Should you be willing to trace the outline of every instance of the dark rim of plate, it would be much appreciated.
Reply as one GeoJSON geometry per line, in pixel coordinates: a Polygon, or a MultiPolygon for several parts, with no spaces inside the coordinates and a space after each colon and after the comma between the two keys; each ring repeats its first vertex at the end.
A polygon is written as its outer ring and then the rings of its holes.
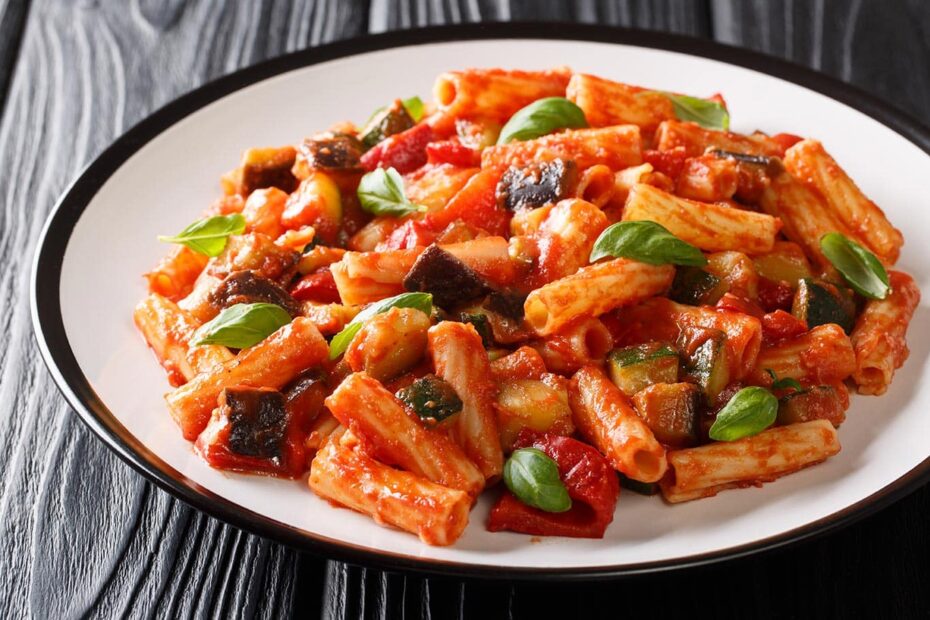
{"type": "Polygon", "coordinates": [[[210,492],[169,466],[128,432],[96,394],[78,364],[65,333],[59,295],[62,262],[70,236],[84,209],[113,173],[138,150],[171,125],[221,97],[275,75],[330,60],[390,48],[432,43],[489,39],[552,39],[612,43],[667,50],[720,61],[778,77],[821,93],[850,106],[883,123],[930,155],[930,129],[915,119],[863,91],[799,65],[743,49],[679,35],[573,23],[510,23],[441,26],[393,32],[347,40],[284,55],[243,69],[208,83],[170,102],[127,131],[86,168],[62,196],[45,225],[35,257],[31,281],[32,318],[35,334],[44,360],[60,390],[82,419],[118,456],[158,486],[205,513],[250,532],[328,558],[389,570],[412,571],[478,579],[592,580],[621,577],[708,564],[770,550],[835,530],[877,511],[918,488],[930,478],[930,458],[878,492],[831,515],[778,535],[719,551],[654,562],[571,568],[508,568],[420,558],[377,550],[316,535],[263,516],[210,492]]]}

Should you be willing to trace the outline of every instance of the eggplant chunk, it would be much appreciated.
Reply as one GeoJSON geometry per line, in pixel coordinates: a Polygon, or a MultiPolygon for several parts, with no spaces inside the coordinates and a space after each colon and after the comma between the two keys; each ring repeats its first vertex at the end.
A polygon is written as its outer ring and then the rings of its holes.
{"type": "Polygon", "coordinates": [[[298,160],[303,160],[307,168],[323,170],[350,171],[361,171],[360,158],[365,150],[364,146],[356,137],[346,134],[324,134],[317,137],[305,139],[303,143],[298,147],[298,160]]]}
{"type": "Polygon", "coordinates": [[[488,285],[477,273],[456,257],[434,244],[426,248],[417,259],[403,282],[405,289],[412,292],[427,292],[433,294],[433,302],[440,307],[447,308],[469,301],[487,294],[490,289],[488,285]]]}
{"type": "Polygon", "coordinates": [[[321,370],[311,369],[302,373],[284,389],[287,412],[303,431],[308,430],[310,425],[324,410],[324,401],[329,392],[325,375],[321,370]]]}
{"type": "Polygon", "coordinates": [[[773,175],[779,174],[783,169],[781,162],[778,158],[728,151],[721,149],[712,149],[708,152],[719,159],[730,159],[742,164],[747,164],[759,166],[765,168],[766,172],[773,175]]]}
{"type": "Polygon", "coordinates": [[[698,417],[700,410],[701,392],[696,385],[689,383],[656,383],[636,393],[632,400],[637,413],[646,423],[661,443],[676,448],[688,447],[696,444],[698,439],[698,417]]]}
{"type": "Polygon", "coordinates": [[[221,415],[225,416],[230,425],[228,444],[231,451],[241,455],[262,458],[280,458],[287,428],[288,417],[286,413],[284,396],[276,390],[268,388],[256,388],[244,386],[225,388],[220,398],[221,415]]]}
{"type": "Polygon", "coordinates": [[[255,190],[264,188],[275,187],[289,193],[296,189],[298,182],[291,170],[295,161],[296,154],[293,147],[284,147],[280,148],[255,148],[247,150],[244,154],[238,173],[236,189],[237,193],[246,197],[255,190]]]}
{"type": "Polygon", "coordinates": [[[433,374],[428,374],[416,380],[410,385],[398,391],[395,395],[417,414],[422,419],[430,419],[440,422],[461,411],[463,407],[463,402],[450,384],[433,374]]]}
{"type": "Polygon", "coordinates": [[[248,270],[241,270],[229,274],[211,293],[209,299],[210,303],[219,310],[226,308],[239,303],[268,303],[275,304],[283,308],[293,317],[299,316],[301,312],[301,304],[294,299],[286,290],[273,281],[248,270]]]}
{"type": "Polygon", "coordinates": [[[359,133],[361,142],[367,147],[372,147],[388,137],[402,132],[414,126],[415,122],[403,105],[401,100],[395,100],[391,105],[376,113],[359,133]]]}
{"type": "Polygon", "coordinates": [[[550,162],[533,163],[523,168],[511,167],[503,175],[496,188],[496,198],[500,207],[513,211],[533,209],[571,196],[577,185],[577,169],[574,162],[557,159],[550,162]]]}
{"type": "Polygon", "coordinates": [[[494,291],[488,296],[486,307],[491,311],[504,317],[518,321],[524,320],[524,307],[527,295],[515,292],[507,291],[494,291]]]}

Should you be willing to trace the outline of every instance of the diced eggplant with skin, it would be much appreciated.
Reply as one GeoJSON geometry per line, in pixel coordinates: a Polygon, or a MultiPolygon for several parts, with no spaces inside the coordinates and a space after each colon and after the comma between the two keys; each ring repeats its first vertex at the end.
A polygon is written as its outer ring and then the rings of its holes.
{"type": "Polygon", "coordinates": [[[713,403],[722,390],[729,384],[729,367],[726,349],[726,334],[719,330],[694,327],[690,327],[682,330],[678,345],[683,357],[683,366],[685,374],[704,391],[706,403],[713,403]]]}
{"type": "Polygon", "coordinates": [[[488,317],[485,313],[477,312],[470,313],[464,312],[460,314],[460,322],[469,323],[473,326],[481,337],[483,346],[488,349],[494,345],[493,334],[489,322],[488,317]]]}
{"type": "Polygon", "coordinates": [[[225,389],[220,398],[221,413],[229,421],[230,429],[228,440],[228,445],[231,451],[239,455],[270,459],[279,459],[282,455],[282,450],[287,428],[288,418],[284,396],[275,389],[238,386],[225,389]]]}
{"type": "Polygon", "coordinates": [[[607,359],[609,375],[612,381],[626,396],[631,397],[648,386],[658,383],[673,383],[677,381],[680,360],[678,352],[675,347],[667,343],[653,342],[645,344],[615,349],[609,353],[607,359]]]}
{"type": "Polygon", "coordinates": [[[483,315],[490,330],[492,342],[497,344],[506,345],[528,340],[533,335],[523,326],[523,301],[526,297],[517,293],[494,291],[481,301],[459,309],[459,316],[470,315],[483,315]]]}
{"type": "Polygon", "coordinates": [[[301,315],[301,304],[297,301],[283,288],[273,281],[248,270],[241,270],[229,274],[210,294],[209,301],[219,310],[224,309],[236,304],[267,303],[275,304],[281,307],[293,317],[301,315]]]}
{"type": "Polygon", "coordinates": [[[807,388],[802,391],[789,394],[780,399],[777,417],[777,424],[784,425],[806,422],[821,419],[827,419],[837,428],[845,419],[845,412],[849,404],[848,393],[842,385],[840,390],[830,384],[807,388]]]}
{"type": "Polygon", "coordinates": [[[682,448],[695,445],[698,440],[701,393],[696,385],[689,383],[656,383],[642,390],[633,396],[633,404],[638,414],[652,431],[658,441],[671,447],[682,448]]]}
{"type": "Polygon", "coordinates": [[[534,163],[523,168],[511,167],[503,175],[496,188],[498,206],[511,211],[516,211],[532,209],[570,197],[576,188],[578,180],[577,168],[574,162],[559,159],[548,162],[534,163]]]}
{"type": "Polygon", "coordinates": [[[329,391],[324,373],[319,370],[313,369],[301,374],[284,389],[286,411],[304,432],[308,432],[312,423],[324,409],[324,401],[329,391]]]}
{"type": "Polygon", "coordinates": [[[618,472],[621,487],[641,495],[652,496],[657,494],[661,491],[658,483],[647,483],[635,480],[626,476],[622,473],[618,472]]]}
{"type": "Polygon", "coordinates": [[[827,281],[811,278],[800,279],[792,305],[792,314],[799,319],[806,322],[809,329],[825,324],[834,323],[838,325],[848,334],[853,328],[855,317],[855,304],[848,292],[827,281]]]}
{"type": "Polygon", "coordinates": [[[430,246],[419,256],[403,281],[404,288],[411,292],[425,292],[433,294],[433,303],[444,308],[449,308],[486,295],[490,287],[477,273],[456,257],[434,244],[430,246]]]}
{"type": "Polygon", "coordinates": [[[362,171],[360,159],[365,150],[364,145],[356,137],[346,134],[325,134],[317,137],[306,139],[298,148],[298,154],[308,168],[329,171],[362,171]]]}
{"type": "Polygon", "coordinates": [[[763,167],[768,175],[778,175],[783,169],[782,163],[778,158],[727,151],[722,149],[710,149],[708,152],[718,158],[735,160],[739,163],[763,167]]]}
{"type": "Polygon", "coordinates": [[[404,131],[414,126],[415,122],[403,105],[401,100],[395,100],[391,105],[376,113],[359,133],[360,141],[368,148],[374,146],[386,138],[404,131]]]}
{"type": "Polygon", "coordinates": [[[237,180],[236,193],[246,197],[255,190],[265,188],[275,187],[289,193],[296,189],[298,181],[291,171],[295,160],[295,151],[291,146],[282,148],[266,148],[250,149],[245,152],[241,165],[237,173],[237,180]]]}
{"type": "Polygon", "coordinates": [[[486,304],[488,309],[504,317],[520,321],[524,320],[524,306],[527,295],[509,291],[493,291],[488,297],[486,304]]]}

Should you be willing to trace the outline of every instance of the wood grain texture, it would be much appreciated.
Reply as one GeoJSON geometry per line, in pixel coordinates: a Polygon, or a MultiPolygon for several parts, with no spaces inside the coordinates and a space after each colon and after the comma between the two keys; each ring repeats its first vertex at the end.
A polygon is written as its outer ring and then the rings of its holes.
{"type": "Polygon", "coordinates": [[[0,0],[0,166],[11,180],[0,194],[0,405],[0,617],[275,617],[378,618],[617,617],[648,601],[663,616],[694,615],[695,610],[723,618],[842,617],[911,617],[930,610],[930,532],[924,516],[930,511],[930,491],[924,489],[866,521],[825,538],[774,553],[700,570],[597,585],[479,583],[398,575],[321,560],[241,532],[194,511],[144,481],[91,436],[64,404],[38,357],[31,333],[28,309],[28,271],[38,232],[55,199],[79,170],[122,131],[161,104],[211,78],[274,55],[340,38],[429,24],[526,19],[573,20],[688,33],[746,46],[811,66],[861,86],[930,121],[930,73],[925,69],[930,47],[930,8],[923,1],[659,0],[370,0],[35,0],[31,3],[0,0]]]}

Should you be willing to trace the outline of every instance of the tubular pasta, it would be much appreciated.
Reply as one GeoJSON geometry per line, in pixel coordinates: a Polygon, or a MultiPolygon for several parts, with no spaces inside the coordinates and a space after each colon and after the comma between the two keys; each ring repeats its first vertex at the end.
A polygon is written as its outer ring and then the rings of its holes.
{"type": "Polygon", "coordinates": [[[546,212],[545,218],[541,221],[535,235],[539,253],[531,279],[535,287],[575,273],[581,268],[589,263],[589,257],[595,241],[600,234],[608,225],[607,218],[599,208],[588,202],[578,199],[567,199],[560,202],[546,212]]]}
{"type": "Polygon", "coordinates": [[[451,385],[463,403],[463,410],[454,417],[451,435],[477,465],[486,479],[494,479],[501,474],[503,459],[494,409],[494,401],[497,389],[491,374],[490,362],[479,335],[473,325],[444,321],[430,328],[428,335],[428,349],[437,374],[451,385]]]}
{"type": "Polygon", "coordinates": [[[905,336],[909,325],[920,299],[920,292],[913,278],[908,274],[897,271],[890,271],[889,276],[892,291],[885,300],[868,300],[853,330],[851,338],[855,356],[855,367],[852,376],[861,394],[884,394],[890,384],[896,369],[901,367],[909,354],[905,336]]]}
{"type": "Polygon", "coordinates": [[[409,249],[378,252],[346,252],[340,261],[331,265],[331,271],[343,304],[350,305],[362,305],[399,294],[404,292],[403,280],[424,248],[409,249]]]}
{"type": "Polygon", "coordinates": [[[903,244],[903,234],[890,223],[881,209],[873,202],[867,198],[839,165],[825,150],[820,142],[808,139],[797,143],[786,151],[784,162],[787,170],[796,178],[822,195],[832,213],[885,263],[891,265],[896,262],[903,244]]]}
{"type": "Polygon", "coordinates": [[[658,442],[645,422],[636,414],[628,400],[600,369],[594,366],[587,366],[578,371],[570,381],[569,396],[574,422],[581,434],[605,455],[614,468],[632,479],[644,482],[655,482],[662,478],[666,470],[666,451],[658,442]]]}
{"type": "Polygon", "coordinates": [[[840,449],[837,432],[828,420],[816,420],[766,430],[756,435],[731,442],[718,442],[698,447],[668,452],[669,475],[659,483],[665,499],[673,504],[716,495],[721,490],[750,486],[758,486],[822,461],[838,453],[840,449]]]}
{"type": "Polygon", "coordinates": [[[468,515],[472,501],[468,494],[430,482],[410,473],[397,470],[379,463],[356,450],[341,446],[330,440],[314,457],[308,482],[311,489],[323,498],[371,516],[376,522],[391,525],[415,534],[427,545],[450,545],[461,536],[468,522],[468,515]]]}
{"type": "Polygon", "coordinates": [[[595,318],[583,318],[573,322],[546,338],[529,344],[541,355],[547,368],[558,373],[569,374],[586,365],[603,363],[607,353],[613,348],[613,339],[611,333],[601,321],[595,318]]]}
{"type": "Polygon", "coordinates": [[[782,157],[783,150],[779,143],[762,134],[745,135],[729,132],[706,129],[695,123],[675,120],[668,120],[661,123],[657,129],[655,137],[657,148],[664,151],[680,147],[684,148],[687,155],[692,157],[701,156],[708,147],[734,152],[756,155],[782,157]]]}
{"type": "Polygon", "coordinates": [[[794,378],[804,383],[818,385],[846,379],[856,369],[856,359],[850,339],[836,323],[817,326],[806,333],[772,347],[766,347],[759,354],[749,380],[760,385],[771,385],[771,377],[766,370],[772,370],[778,378],[794,378]]]}
{"type": "Polygon", "coordinates": [[[566,67],[547,71],[528,71],[493,69],[472,69],[448,72],[439,76],[434,84],[433,96],[444,116],[483,117],[503,121],[525,106],[540,98],[564,95],[571,73],[566,67]]]}
{"type": "Polygon", "coordinates": [[[198,277],[207,265],[209,258],[185,246],[177,245],[168,255],[163,258],[153,270],[145,274],[147,280],[150,293],[157,294],[175,302],[190,294],[194,287],[198,277]]]}
{"type": "Polygon", "coordinates": [[[623,213],[623,221],[649,220],[662,225],[677,237],[706,251],[734,250],[750,254],[757,254],[771,251],[781,224],[772,216],[710,203],[703,203],[680,198],[649,185],[637,184],[630,190],[623,213]]]}
{"type": "Polygon", "coordinates": [[[484,486],[484,477],[457,445],[441,432],[428,429],[412,418],[400,401],[377,381],[363,373],[355,373],[348,376],[325,401],[326,406],[337,420],[354,433],[372,456],[385,463],[398,466],[434,483],[464,491],[473,496],[478,494],[484,486]]]}
{"type": "Polygon", "coordinates": [[[652,133],[662,121],[675,118],[674,108],[669,98],[661,93],[585,74],[574,74],[568,84],[566,96],[584,111],[586,119],[590,127],[602,127],[611,125],[630,124],[637,125],[647,132],[652,133]]]}
{"type": "Polygon", "coordinates": [[[236,356],[211,372],[198,375],[186,384],[167,394],[166,401],[170,412],[181,428],[185,439],[193,440],[204,430],[220,394],[224,388],[241,384],[268,387],[279,389],[295,378],[302,371],[320,364],[328,359],[328,345],[311,321],[303,317],[298,317],[257,345],[243,350],[236,356]]]}
{"type": "Polygon", "coordinates": [[[505,169],[510,166],[524,167],[531,163],[561,159],[574,161],[580,171],[595,165],[602,164],[614,170],[642,164],[641,142],[639,128],[634,125],[620,125],[611,127],[592,129],[585,129],[556,133],[532,140],[511,142],[506,144],[489,147],[482,152],[481,168],[505,169]]]}
{"type": "Polygon", "coordinates": [[[603,208],[614,196],[616,189],[614,173],[607,165],[595,165],[582,171],[575,190],[577,198],[593,204],[599,208],[603,208]]]}
{"type": "Polygon", "coordinates": [[[623,258],[618,258],[586,266],[573,274],[550,283],[531,292],[524,305],[526,322],[539,336],[549,336],[578,317],[585,316],[598,316],[618,307],[635,303],[663,292],[672,284],[675,271],[671,265],[654,266],[623,258]]]}

